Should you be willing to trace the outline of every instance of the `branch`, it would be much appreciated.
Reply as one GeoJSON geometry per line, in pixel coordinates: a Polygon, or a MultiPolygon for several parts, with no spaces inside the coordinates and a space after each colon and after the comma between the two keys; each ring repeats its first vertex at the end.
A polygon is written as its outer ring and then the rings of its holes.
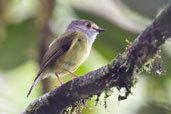
{"type": "Polygon", "coordinates": [[[85,75],[78,78],[72,80],[65,84],[61,86],[40,97],[31,103],[23,113],[24,114],[57,114],[64,113],[69,106],[73,106],[77,103],[81,101],[85,100],[93,96],[94,95],[98,95],[107,90],[109,90],[113,87],[117,87],[119,89],[124,87],[126,91],[125,96],[119,96],[119,100],[125,99],[131,93],[130,91],[131,87],[135,84],[136,78],[135,74],[141,72],[137,69],[141,69],[144,64],[145,63],[152,58],[153,58],[164,42],[171,37],[171,22],[170,24],[171,16],[171,1],[167,6],[160,14],[152,23],[135,41],[130,48],[129,48],[122,54],[118,54],[118,55],[113,62],[94,71],[90,72],[85,75]]]}

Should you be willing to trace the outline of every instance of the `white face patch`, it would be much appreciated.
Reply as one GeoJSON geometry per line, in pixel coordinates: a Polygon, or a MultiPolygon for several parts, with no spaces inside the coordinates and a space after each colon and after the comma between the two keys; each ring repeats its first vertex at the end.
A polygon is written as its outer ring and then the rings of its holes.
{"type": "Polygon", "coordinates": [[[98,35],[98,33],[94,33],[94,34],[88,37],[88,39],[92,46],[92,44],[93,44],[95,40],[97,35],[98,35]]]}
{"type": "Polygon", "coordinates": [[[95,42],[96,37],[99,33],[96,29],[100,28],[94,23],[90,21],[84,20],[79,20],[81,21],[77,20],[74,20],[76,21],[72,21],[69,25],[65,31],[65,32],[70,31],[80,31],[86,34],[84,35],[87,35],[88,39],[91,44],[93,44],[94,40],[95,42]],[[92,25],[89,26],[91,27],[87,26],[86,22],[92,25]]]}

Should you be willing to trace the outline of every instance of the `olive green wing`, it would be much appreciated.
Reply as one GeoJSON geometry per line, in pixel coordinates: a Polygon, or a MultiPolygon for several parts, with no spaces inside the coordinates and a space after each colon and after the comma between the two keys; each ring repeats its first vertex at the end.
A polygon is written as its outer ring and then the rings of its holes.
{"type": "Polygon", "coordinates": [[[66,33],[65,33],[60,37],[50,44],[50,45],[43,58],[43,60],[40,66],[40,70],[38,74],[38,75],[42,73],[47,66],[51,66],[55,63],[56,59],[57,59],[65,54],[69,49],[71,45],[73,40],[77,34],[77,32],[75,31],[70,31],[66,33]]]}
{"type": "Polygon", "coordinates": [[[28,97],[32,90],[36,85],[40,79],[41,78],[40,76],[47,67],[53,65],[55,63],[56,59],[57,59],[62,56],[69,50],[71,45],[72,45],[72,42],[78,33],[77,31],[67,31],[69,32],[65,33],[58,38],[53,41],[50,45],[43,58],[42,62],[40,66],[40,70],[35,79],[27,95],[27,97],[28,97]]]}

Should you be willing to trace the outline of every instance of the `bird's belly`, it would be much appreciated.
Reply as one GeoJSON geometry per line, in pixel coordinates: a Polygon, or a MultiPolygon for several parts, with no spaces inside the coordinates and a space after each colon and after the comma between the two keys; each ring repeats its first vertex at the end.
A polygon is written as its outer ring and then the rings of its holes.
{"type": "Polygon", "coordinates": [[[55,62],[57,62],[56,66],[57,64],[56,68],[60,68],[61,69],[56,69],[56,72],[60,74],[64,74],[63,75],[67,73],[64,69],[68,70],[72,72],[73,72],[86,60],[89,55],[91,49],[91,45],[90,45],[87,40],[87,43],[83,45],[81,43],[81,45],[79,44],[74,46],[73,49],[69,50],[61,59],[63,59],[55,62]],[[58,67],[59,66],[61,67],[58,67]]]}

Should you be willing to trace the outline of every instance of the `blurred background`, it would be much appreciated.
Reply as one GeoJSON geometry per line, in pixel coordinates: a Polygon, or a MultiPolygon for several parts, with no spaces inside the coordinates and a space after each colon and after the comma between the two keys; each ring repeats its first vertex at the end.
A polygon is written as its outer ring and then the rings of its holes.
{"type": "MultiPolygon", "coordinates": [[[[81,75],[98,68],[112,61],[118,53],[122,53],[128,44],[125,40],[133,42],[138,35],[149,25],[155,17],[167,3],[170,0],[150,0],[146,1],[140,0],[0,0],[0,114],[18,114],[24,111],[30,102],[37,98],[41,95],[55,88],[55,85],[59,84],[56,78],[49,78],[38,83],[38,85],[32,92],[28,99],[25,97],[39,69],[39,64],[46,49],[50,42],[59,35],[62,34],[67,25],[74,19],[86,19],[94,21],[101,27],[105,28],[106,32],[99,35],[94,44],[90,56],[86,61],[76,72],[76,74],[81,75]]],[[[84,108],[81,114],[171,114],[171,63],[171,43],[169,40],[162,48],[163,69],[166,71],[165,75],[161,77],[144,73],[139,76],[138,82],[132,90],[133,95],[130,95],[125,101],[117,101],[117,98],[120,93],[115,89],[111,96],[107,100],[107,109],[104,108],[104,95],[101,95],[99,104],[95,107],[95,101],[96,97],[93,97],[87,104],[89,108],[84,108]]],[[[65,82],[69,81],[73,77],[69,75],[61,79],[65,82]]]]}

